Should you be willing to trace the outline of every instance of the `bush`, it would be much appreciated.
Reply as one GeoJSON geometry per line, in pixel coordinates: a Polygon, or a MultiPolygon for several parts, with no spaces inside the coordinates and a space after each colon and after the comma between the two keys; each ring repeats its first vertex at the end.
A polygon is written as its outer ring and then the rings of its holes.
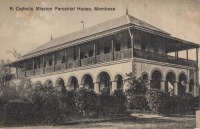
{"type": "Polygon", "coordinates": [[[147,89],[144,81],[139,80],[135,80],[133,84],[131,84],[129,89],[126,91],[126,95],[128,100],[127,106],[128,104],[128,108],[133,110],[134,109],[140,110],[141,111],[148,110],[149,106],[148,108],[148,104],[145,96],[147,89]]]}
{"type": "Polygon", "coordinates": [[[82,117],[86,117],[88,118],[97,116],[98,110],[98,97],[94,92],[94,91],[89,90],[82,88],[84,89],[80,89],[77,93],[75,97],[75,103],[78,114],[78,116],[82,117]]]}
{"type": "Polygon", "coordinates": [[[114,94],[113,95],[115,103],[116,113],[114,114],[123,115],[126,113],[126,105],[127,99],[123,92],[123,90],[115,90],[114,94]]]}
{"type": "Polygon", "coordinates": [[[166,113],[168,105],[168,97],[167,93],[162,92],[156,89],[150,89],[152,90],[148,90],[146,94],[146,100],[147,98],[148,105],[150,109],[151,110],[155,113],[161,114],[166,113]]]}
{"type": "Polygon", "coordinates": [[[5,124],[17,124],[30,123],[32,119],[33,114],[32,113],[30,110],[31,108],[31,106],[27,103],[20,100],[11,100],[6,104],[4,106],[4,119],[5,124]]]}

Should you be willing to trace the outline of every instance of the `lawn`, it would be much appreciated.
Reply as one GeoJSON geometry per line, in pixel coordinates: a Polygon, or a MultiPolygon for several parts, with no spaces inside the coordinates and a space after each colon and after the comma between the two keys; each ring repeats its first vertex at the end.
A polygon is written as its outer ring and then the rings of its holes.
{"type": "MultiPolygon", "coordinates": [[[[125,121],[119,120],[108,122],[92,123],[88,124],[84,123],[75,125],[49,126],[37,126],[19,127],[12,127],[14,129],[62,129],[66,128],[71,129],[88,128],[93,129],[93,128],[104,129],[193,129],[195,126],[195,116],[184,116],[180,117],[161,117],[145,118],[141,117],[136,119],[124,120],[125,121]]],[[[4,129],[6,129],[9,127],[5,127],[4,129]]]]}

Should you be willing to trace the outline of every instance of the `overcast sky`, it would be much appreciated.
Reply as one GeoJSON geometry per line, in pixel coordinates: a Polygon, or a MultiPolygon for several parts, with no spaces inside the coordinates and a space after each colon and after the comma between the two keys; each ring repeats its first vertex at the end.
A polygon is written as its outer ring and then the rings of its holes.
{"type": "Polygon", "coordinates": [[[139,19],[170,33],[174,36],[183,39],[197,43],[200,43],[200,0],[128,0],[72,0],[74,1],[68,0],[10,0],[1,0],[0,7],[0,48],[1,46],[0,55],[0,59],[7,59],[5,58],[13,59],[12,56],[5,52],[9,49],[16,48],[22,55],[39,46],[50,40],[51,34],[55,38],[82,29],[82,25],[80,21],[85,20],[85,27],[88,27],[98,23],[124,15],[126,10],[126,5],[128,5],[129,14],[139,19]],[[91,7],[92,9],[95,7],[110,7],[115,8],[115,11],[90,11],[92,12],[84,11],[49,11],[10,11],[10,7],[32,7],[34,8],[38,6],[43,7],[91,7]]]}

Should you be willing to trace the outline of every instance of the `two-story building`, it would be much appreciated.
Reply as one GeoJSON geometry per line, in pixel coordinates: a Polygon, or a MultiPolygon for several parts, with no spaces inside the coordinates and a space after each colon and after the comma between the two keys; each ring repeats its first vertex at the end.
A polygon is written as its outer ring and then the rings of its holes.
{"type": "Polygon", "coordinates": [[[13,77],[12,82],[18,83],[21,78],[30,78],[35,85],[42,84],[49,86],[64,88],[68,90],[77,90],[81,87],[93,90],[98,93],[105,87],[110,88],[110,93],[117,89],[121,89],[125,90],[129,87],[123,83],[127,73],[130,73],[137,78],[140,77],[150,83],[150,88],[156,88],[166,92],[169,92],[169,87],[173,87],[173,93],[176,95],[187,93],[191,93],[195,96],[199,95],[198,91],[198,52],[199,44],[197,44],[176,38],[172,36],[168,33],[140,20],[133,17],[128,14],[99,24],[98,24],[64,36],[52,40],[31,51],[14,62],[10,63],[11,66],[16,68],[16,72],[13,77]],[[196,49],[196,60],[192,60],[188,59],[188,49],[196,49]],[[178,52],[184,50],[186,51],[186,58],[184,59],[179,57],[178,52]],[[175,52],[175,56],[168,55],[175,52]]]}

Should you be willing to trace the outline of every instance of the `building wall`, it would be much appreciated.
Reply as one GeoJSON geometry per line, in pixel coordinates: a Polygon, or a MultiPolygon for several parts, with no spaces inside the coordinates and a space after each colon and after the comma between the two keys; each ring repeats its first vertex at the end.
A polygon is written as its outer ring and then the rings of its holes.
{"type": "MultiPolygon", "coordinates": [[[[82,79],[84,75],[89,74],[93,79],[93,83],[99,82],[98,81],[98,75],[102,72],[107,72],[109,75],[111,79],[111,82],[115,80],[116,75],[121,75],[125,80],[126,73],[130,73],[132,69],[132,60],[128,59],[130,60],[125,60],[117,61],[106,63],[100,64],[84,67],[73,69],[66,71],[62,71],[56,72],[49,74],[45,74],[40,76],[36,76],[30,77],[31,81],[34,83],[38,81],[40,81],[44,85],[47,80],[51,80],[53,84],[53,86],[55,86],[57,79],[62,78],[64,81],[66,87],[68,84],[68,80],[73,76],[77,78],[78,82],[78,84],[83,85],[82,83],[82,79]]],[[[124,89],[127,89],[127,87],[124,87],[124,89]]]]}
{"type": "Polygon", "coordinates": [[[134,71],[136,78],[140,78],[143,73],[147,73],[148,75],[148,79],[151,80],[151,75],[153,71],[158,70],[161,72],[162,76],[162,80],[165,81],[166,81],[166,76],[168,72],[172,72],[175,73],[176,82],[178,82],[179,76],[182,72],[183,73],[187,76],[187,83],[189,83],[191,78],[192,79],[195,81],[194,88],[194,96],[200,95],[199,94],[197,85],[198,81],[196,72],[197,72],[195,68],[191,67],[183,66],[172,64],[165,63],[154,61],[147,60],[143,59],[135,59],[134,64],[134,71]]]}

